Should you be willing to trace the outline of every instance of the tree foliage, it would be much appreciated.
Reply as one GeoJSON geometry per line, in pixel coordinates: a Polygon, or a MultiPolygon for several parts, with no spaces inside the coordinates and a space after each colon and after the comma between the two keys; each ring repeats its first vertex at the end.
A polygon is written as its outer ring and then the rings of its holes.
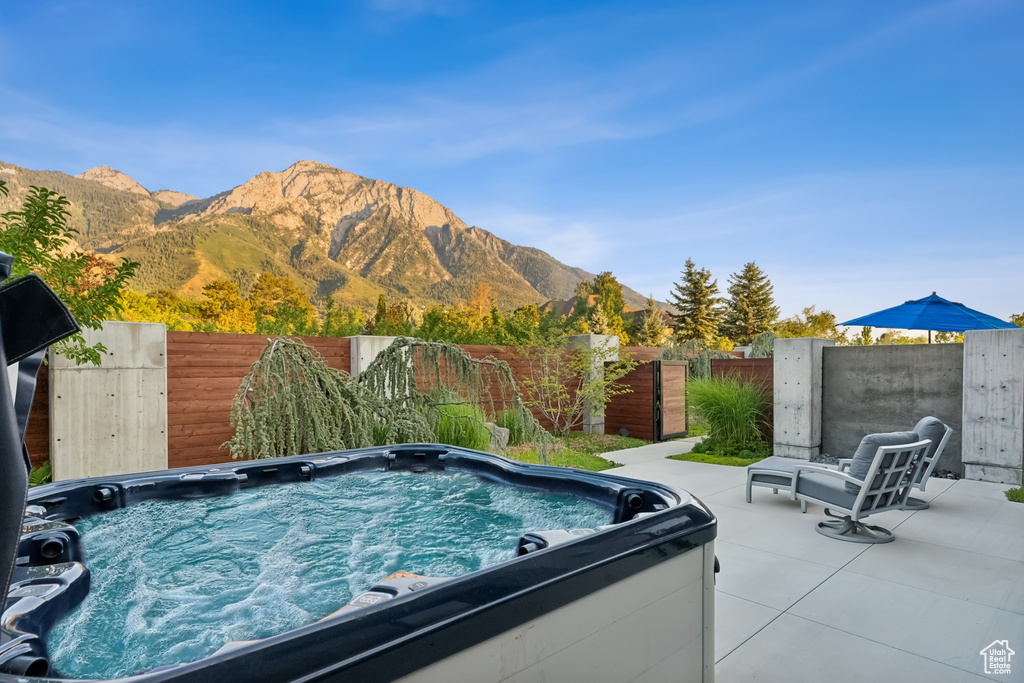
{"type": "MultiPolygon", "coordinates": [[[[101,329],[103,320],[120,310],[120,295],[139,264],[126,259],[114,264],[79,250],[74,242],[78,231],[69,224],[68,199],[46,188],[31,186],[20,209],[0,214],[0,250],[16,257],[12,274],[16,278],[35,272],[61,297],[81,327],[96,330],[101,329]]],[[[79,364],[87,363],[100,364],[105,347],[100,343],[89,345],[80,333],[54,344],[55,351],[79,364]]],[[[7,196],[6,182],[0,180],[0,194],[7,196]]]]}
{"type": "Polygon", "coordinates": [[[873,328],[869,326],[862,326],[860,333],[853,337],[850,343],[855,346],[866,346],[874,344],[873,328]]]}
{"type": "Polygon", "coordinates": [[[236,333],[254,333],[256,329],[256,323],[255,314],[251,305],[246,299],[241,296],[238,285],[226,280],[216,280],[203,287],[204,298],[199,302],[199,312],[203,319],[212,321],[219,330],[236,333]]]}
{"type": "Polygon", "coordinates": [[[564,332],[565,326],[563,317],[551,310],[541,314],[535,305],[521,307],[505,315],[492,306],[487,313],[481,313],[469,305],[448,307],[434,306],[427,311],[414,334],[418,338],[430,341],[445,341],[457,344],[484,345],[508,345],[519,346],[560,337],[564,332]]]}
{"type": "Polygon", "coordinates": [[[741,272],[730,275],[728,291],[729,295],[721,325],[721,333],[739,344],[750,344],[758,334],[772,329],[779,317],[779,309],[774,302],[772,285],[768,278],[753,261],[745,264],[741,272]]]}
{"type": "Polygon", "coordinates": [[[775,341],[779,336],[772,331],[766,331],[759,334],[752,340],[751,347],[751,351],[748,357],[755,358],[769,358],[774,356],[774,345],[775,341]]]}
{"type": "Polygon", "coordinates": [[[670,334],[669,329],[665,322],[663,313],[657,308],[656,302],[652,295],[648,299],[646,308],[641,321],[632,337],[639,346],[660,347],[666,342],[670,334]]]}
{"type": "Polygon", "coordinates": [[[367,329],[366,317],[361,308],[337,306],[332,295],[326,295],[322,318],[308,295],[293,279],[270,272],[264,272],[252,278],[247,297],[243,295],[236,276],[231,280],[217,280],[205,285],[202,299],[192,300],[181,297],[171,290],[157,290],[147,295],[129,291],[123,292],[119,300],[121,309],[116,315],[119,320],[164,323],[171,330],[245,333],[252,332],[274,336],[285,335],[341,337],[362,334],[367,329]]]}
{"type": "Polygon", "coordinates": [[[347,308],[338,306],[332,295],[328,295],[326,302],[324,319],[323,324],[318,333],[320,336],[337,337],[355,336],[361,334],[365,326],[365,316],[362,310],[357,307],[347,308]]]}
{"type": "Polygon", "coordinates": [[[678,322],[677,336],[681,341],[698,340],[707,345],[713,344],[718,334],[718,329],[722,314],[722,304],[724,300],[720,297],[717,282],[706,268],[697,269],[691,258],[686,260],[682,281],[674,285],[674,290],[670,295],[672,302],[680,311],[676,318],[678,322]]]}
{"type": "Polygon", "coordinates": [[[708,380],[711,376],[711,359],[728,359],[736,357],[724,350],[709,347],[699,340],[694,339],[682,342],[677,342],[662,349],[658,356],[658,360],[686,360],[689,364],[689,377],[708,380]]]}
{"type": "Polygon", "coordinates": [[[566,332],[573,334],[587,333],[614,336],[618,336],[621,345],[631,343],[624,317],[625,301],[621,285],[611,273],[606,271],[599,274],[591,281],[582,281],[577,283],[572,310],[566,324],[566,332]]]}
{"type": "Polygon", "coordinates": [[[495,306],[495,302],[493,289],[489,283],[483,282],[477,284],[467,303],[468,308],[480,315],[484,315],[490,312],[495,306]]]}
{"type": "Polygon", "coordinates": [[[597,275],[592,282],[591,289],[596,298],[595,300],[596,308],[604,320],[604,332],[594,331],[598,334],[605,334],[619,337],[620,344],[625,345],[629,343],[629,339],[623,317],[625,301],[621,285],[611,273],[606,271],[597,275]]]}
{"type": "Polygon", "coordinates": [[[316,312],[307,294],[288,277],[265,272],[256,278],[250,290],[248,300],[254,315],[256,332],[261,334],[276,335],[311,335],[320,331],[316,312]]]}
{"type": "Polygon", "coordinates": [[[846,332],[838,329],[836,316],[828,310],[817,311],[815,305],[803,309],[801,314],[792,316],[781,321],[775,326],[775,331],[780,337],[791,338],[811,337],[833,339],[839,344],[848,344],[846,332]]]}
{"type": "Polygon", "coordinates": [[[912,337],[906,336],[901,330],[889,330],[880,336],[875,342],[876,345],[895,345],[918,344],[928,343],[928,336],[920,335],[912,337]]]}
{"type": "Polygon", "coordinates": [[[377,308],[371,324],[366,331],[368,334],[380,336],[410,336],[414,330],[414,326],[411,309],[407,303],[403,301],[388,304],[384,295],[380,294],[378,301],[377,308]]]}

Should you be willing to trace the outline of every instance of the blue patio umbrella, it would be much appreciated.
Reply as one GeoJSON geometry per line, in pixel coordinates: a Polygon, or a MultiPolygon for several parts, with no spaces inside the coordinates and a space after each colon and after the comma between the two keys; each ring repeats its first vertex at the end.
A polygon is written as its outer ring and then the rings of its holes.
{"type": "Polygon", "coordinates": [[[930,296],[916,300],[907,301],[903,304],[844,322],[839,324],[846,326],[865,326],[929,331],[929,342],[931,339],[930,331],[962,332],[967,330],[1000,329],[1017,328],[1013,324],[967,307],[960,303],[947,300],[934,293],[930,296]]]}

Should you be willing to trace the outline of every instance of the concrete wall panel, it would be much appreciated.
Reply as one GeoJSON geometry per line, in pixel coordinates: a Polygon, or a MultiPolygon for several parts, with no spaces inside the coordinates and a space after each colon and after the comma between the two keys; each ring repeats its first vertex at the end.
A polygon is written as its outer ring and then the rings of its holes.
{"type": "Polygon", "coordinates": [[[963,472],[961,462],[963,361],[963,344],[922,344],[856,347],[834,347],[825,349],[823,356],[822,403],[822,451],[836,457],[851,457],[864,436],[871,433],[910,430],[922,416],[933,415],[954,429],[936,469],[963,472]]]}
{"type": "Polygon", "coordinates": [[[972,331],[965,333],[963,378],[964,386],[963,418],[964,460],[968,478],[1021,485],[1024,456],[1024,329],[972,331]]]}
{"type": "Polygon", "coordinates": [[[774,351],[773,369],[774,385],[774,415],[773,419],[774,455],[808,460],[819,454],[821,443],[821,416],[822,356],[823,350],[834,345],[834,341],[814,338],[776,339],[774,351]]]}
{"type": "Polygon", "coordinates": [[[101,365],[77,365],[55,354],[50,353],[50,455],[54,480],[59,480],[163,469],[167,468],[167,417],[166,332],[163,324],[115,322],[105,322],[102,331],[85,330],[86,339],[90,344],[101,342],[108,350],[101,365]]]}

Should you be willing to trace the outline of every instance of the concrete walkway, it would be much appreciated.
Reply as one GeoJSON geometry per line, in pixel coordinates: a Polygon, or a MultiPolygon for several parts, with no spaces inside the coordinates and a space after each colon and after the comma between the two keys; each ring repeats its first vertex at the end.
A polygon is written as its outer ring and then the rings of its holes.
{"type": "Polygon", "coordinates": [[[719,519],[716,553],[722,565],[717,584],[716,625],[717,680],[721,683],[756,681],[799,681],[836,683],[891,680],[941,682],[987,680],[1024,681],[1024,504],[1008,502],[1003,493],[1009,486],[970,481],[931,480],[925,493],[915,491],[915,496],[933,501],[928,511],[881,513],[870,522],[894,530],[895,542],[872,546],[832,540],[817,533],[814,525],[825,518],[820,506],[810,505],[805,515],[785,491],[773,496],[771,489],[754,488],[752,505],[744,502],[745,469],[663,459],[667,453],[689,451],[690,444],[671,442],[606,454],[610,459],[627,465],[609,472],[679,487],[701,499],[719,519]],[[980,651],[995,640],[1007,640],[1014,652],[1011,675],[985,676],[980,651]]]}

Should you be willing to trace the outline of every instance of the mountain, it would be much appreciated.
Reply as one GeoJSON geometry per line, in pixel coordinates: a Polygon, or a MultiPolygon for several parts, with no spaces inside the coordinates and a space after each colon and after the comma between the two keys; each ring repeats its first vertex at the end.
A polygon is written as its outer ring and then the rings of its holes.
{"type": "MultiPolygon", "coordinates": [[[[0,198],[0,211],[18,207],[30,185],[41,185],[61,193],[71,201],[71,222],[78,230],[81,247],[111,257],[127,256],[143,264],[132,286],[144,291],[166,287],[196,297],[207,282],[220,278],[233,279],[244,288],[262,271],[290,276],[318,297],[334,292],[337,299],[350,304],[371,305],[380,293],[421,306],[439,302],[451,305],[465,300],[479,281],[490,284],[502,309],[572,297],[577,283],[595,275],[564,264],[539,249],[514,245],[479,227],[466,225],[455,213],[419,191],[368,178],[313,161],[300,161],[280,173],[263,172],[231,190],[203,199],[170,190],[150,192],[127,175],[102,165],[77,176],[51,171],[34,171],[0,162],[0,175],[11,187],[10,199],[0,198]]],[[[643,307],[646,298],[633,290],[623,288],[628,306],[643,307]]]]}

